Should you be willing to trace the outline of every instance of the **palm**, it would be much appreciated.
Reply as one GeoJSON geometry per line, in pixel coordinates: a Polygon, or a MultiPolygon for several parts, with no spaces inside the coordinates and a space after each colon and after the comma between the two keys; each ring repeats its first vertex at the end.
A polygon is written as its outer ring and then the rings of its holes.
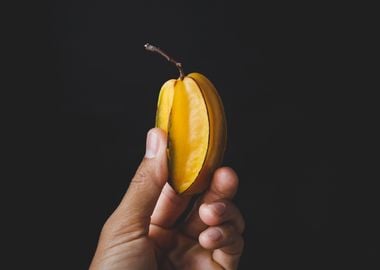
{"type": "Polygon", "coordinates": [[[208,250],[204,248],[199,244],[198,239],[195,239],[176,229],[168,230],[154,225],[155,236],[151,236],[155,243],[158,269],[163,270],[175,270],[179,269],[183,270],[190,269],[209,269],[211,270],[222,269],[221,266],[214,262],[212,258],[213,251],[208,250]]]}

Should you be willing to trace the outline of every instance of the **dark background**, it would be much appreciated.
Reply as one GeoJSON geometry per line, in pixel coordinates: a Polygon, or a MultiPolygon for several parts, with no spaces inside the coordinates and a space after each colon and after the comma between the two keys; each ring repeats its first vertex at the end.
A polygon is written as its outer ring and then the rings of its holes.
{"type": "Polygon", "coordinates": [[[42,249],[32,248],[41,255],[34,258],[40,265],[49,264],[49,269],[86,269],[91,261],[102,225],[118,204],[144,154],[146,132],[153,126],[159,89],[166,80],[179,76],[175,67],[158,56],[145,51],[143,46],[147,41],[159,46],[183,63],[186,73],[195,71],[205,74],[216,86],[224,102],[228,124],[228,145],[223,165],[234,167],[240,177],[240,188],[235,201],[246,219],[247,227],[245,234],[246,246],[239,269],[338,269],[355,265],[368,270],[378,259],[376,189],[355,177],[358,169],[349,162],[358,144],[353,134],[357,127],[352,124],[359,106],[348,89],[355,79],[345,71],[353,58],[348,47],[356,15],[347,5],[261,2],[241,1],[53,1],[34,13],[39,25],[44,32],[42,45],[36,44],[35,29],[23,21],[30,37],[25,55],[31,60],[23,69],[31,89],[40,89],[38,96],[32,90],[22,99],[28,109],[21,117],[26,125],[23,142],[27,153],[18,155],[27,163],[23,170],[36,179],[24,187],[34,186],[33,192],[25,191],[39,203],[26,212],[26,218],[32,222],[36,231],[32,246],[41,241],[41,236],[47,240],[42,249]],[[48,14],[48,20],[38,20],[37,14],[48,14]],[[36,218],[37,208],[42,215],[36,218]]]}

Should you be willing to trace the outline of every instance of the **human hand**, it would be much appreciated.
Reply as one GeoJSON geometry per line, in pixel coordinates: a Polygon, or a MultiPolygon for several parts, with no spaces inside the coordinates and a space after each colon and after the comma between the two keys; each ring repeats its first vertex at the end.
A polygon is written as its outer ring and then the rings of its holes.
{"type": "Polygon", "coordinates": [[[179,195],[166,183],[168,176],[166,149],[167,141],[165,133],[157,127],[148,132],[146,154],[120,204],[106,222],[102,230],[95,255],[90,266],[90,270],[114,270],[118,269],[151,270],[157,269],[168,270],[196,270],[200,269],[215,270],[236,270],[244,243],[242,235],[244,228],[244,220],[239,210],[231,201],[237,191],[238,183],[238,177],[232,169],[226,167],[217,169],[214,174],[209,188],[197,201],[185,221],[181,222],[177,221],[190,202],[190,196],[179,195]]]}

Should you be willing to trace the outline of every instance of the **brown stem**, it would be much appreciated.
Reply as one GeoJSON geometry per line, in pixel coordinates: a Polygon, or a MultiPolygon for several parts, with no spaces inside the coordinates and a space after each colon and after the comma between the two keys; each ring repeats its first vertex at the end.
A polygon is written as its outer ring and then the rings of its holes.
{"type": "Polygon", "coordinates": [[[171,57],[169,55],[159,48],[148,43],[144,45],[144,46],[147,51],[155,52],[161,55],[167,59],[170,62],[174,63],[178,69],[180,74],[180,78],[181,80],[185,77],[182,65],[180,62],[178,62],[171,57]]]}

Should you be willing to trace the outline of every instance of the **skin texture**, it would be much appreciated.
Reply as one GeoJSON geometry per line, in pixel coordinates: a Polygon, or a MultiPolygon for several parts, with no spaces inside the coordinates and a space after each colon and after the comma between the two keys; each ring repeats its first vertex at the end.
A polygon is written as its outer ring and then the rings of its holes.
{"type": "Polygon", "coordinates": [[[90,266],[90,270],[98,270],[102,269],[113,270],[123,269],[146,270],[160,269],[165,270],[195,270],[199,269],[218,270],[233,270],[237,269],[244,243],[242,235],[244,228],[244,220],[239,210],[231,201],[237,191],[238,183],[238,178],[235,172],[227,167],[220,168],[215,171],[209,188],[197,201],[185,221],[178,223],[178,219],[188,206],[190,200],[190,196],[178,196],[166,182],[168,177],[166,151],[166,135],[162,130],[155,128],[148,132],[146,154],[120,204],[104,225],[99,240],[97,249],[90,266]]]}

